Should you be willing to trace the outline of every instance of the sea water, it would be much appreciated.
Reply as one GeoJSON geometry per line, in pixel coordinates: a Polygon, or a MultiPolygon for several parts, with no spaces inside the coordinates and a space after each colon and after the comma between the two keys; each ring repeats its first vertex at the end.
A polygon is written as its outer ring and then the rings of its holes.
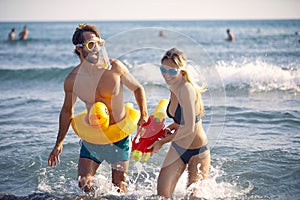
{"type": "MultiPolygon", "coordinates": [[[[166,50],[176,46],[185,52],[188,58],[189,68],[199,84],[206,83],[209,89],[203,96],[206,113],[202,123],[208,136],[211,150],[211,167],[209,178],[186,188],[187,172],[185,171],[177,184],[174,194],[174,199],[184,199],[192,188],[197,188],[197,197],[208,199],[298,199],[300,194],[300,34],[300,20],[262,20],[260,21],[150,21],[90,22],[97,26],[106,42],[107,54],[124,62],[129,70],[145,88],[147,96],[149,113],[151,113],[160,99],[169,98],[169,92],[159,72],[160,60],[166,50]],[[236,38],[234,42],[226,42],[226,31],[229,27],[236,38]],[[165,37],[159,37],[159,31],[163,31],[165,37]]],[[[77,187],[77,165],[80,147],[78,138],[71,128],[65,139],[60,164],[56,167],[47,167],[47,160],[56,140],[59,114],[64,99],[63,84],[64,78],[79,63],[71,41],[74,30],[79,22],[17,22],[13,23],[0,23],[0,106],[1,110],[0,121],[0,197],[39,199],[81,198],[86,195],[77,187]],[[5,41],[10,30],[13,26],[19,33],[26,23],[30,31],[28,41],[5,41]]],[[[114,191],[111,182],[111,170],[109,164],[105,162],[100,166],[95,177],[96,192],[93,197],[108,199],[146,199],[156,194],[157,178],[169,145],[165,145],[161,151],[151,157],[147,163],[139,163],[131,161],[126,184],[128,191],[124,194],[119,194],[114,191]]],[[[126,90],[125,101],[135,102],[133,94],[126,90]]],[[[84,108],[83,102],[78,102],[75,107],[75,113],[81,112],[84,108]]]]}

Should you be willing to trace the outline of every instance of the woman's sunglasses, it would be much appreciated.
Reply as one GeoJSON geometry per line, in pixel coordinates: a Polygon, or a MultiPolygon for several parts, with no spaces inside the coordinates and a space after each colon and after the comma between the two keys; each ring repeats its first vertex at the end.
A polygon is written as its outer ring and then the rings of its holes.
{"type": "Polygon", "coordinates": [[[166,69],[162,66],[160,66],[160,70],[162,74],[166,74],[174,76],[175,75],[177,75],[180,70],[178,69],[170,69],[168,70],[166,69]]]}

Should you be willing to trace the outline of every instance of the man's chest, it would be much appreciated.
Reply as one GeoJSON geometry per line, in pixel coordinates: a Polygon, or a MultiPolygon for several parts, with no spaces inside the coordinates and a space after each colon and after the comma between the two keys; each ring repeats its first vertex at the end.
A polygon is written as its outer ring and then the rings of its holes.
{"type": "Polygon", "coordinates": [[[92,102],[111,99],[113,96],[117,96],[120,92],[121,85],[120,78],[120,77],[113,76],[109,77],[105,76],[103,76],[99,78],[90,78],[84,77],[79,80],[78,79],[77,85],[75,82],[75,90],[74,90],[77,96],[82,100],[86,102],[92,102]]]}

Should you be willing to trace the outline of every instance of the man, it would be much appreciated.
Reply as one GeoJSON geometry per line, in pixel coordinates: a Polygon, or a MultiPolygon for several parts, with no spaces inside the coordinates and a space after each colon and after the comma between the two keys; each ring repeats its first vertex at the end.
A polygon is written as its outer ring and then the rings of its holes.
{"type": "Polygon", "coordinates": [[[12,29],[8,36],[8,40],[15,40],[15,36],[16,32],[15,28],[12,28],[12,29]]]}
{"type": "Polygon", "coordinates": [[[234,36],[231,32],[230,29],[227,29],[226,31],[228,36],[226,40],[231,42],[234,41],[234,36]]]}
{"type": "Polygon", "coordinates": [[[20,40],[26,40],[28,37],[29,31],[26,25],[25,25],[22,32],[20,32],[19,37],[20,40]]]}
{"type": "MultiPolygon", "coordinates": [[[[105,41],[100,38],[100,34],[95,26],[88,24],[84,24],[77,27],[72,39],[75,46],[75,53],[80,57],[80,64],[74,68],[66,78],[64,83],[65,99],[60,114],[58,135],[55,146],[49,156],[48,161],[48,166],[54,166],[60,161],[59,157],[62,151],[63,145],[63,141],[66,135],[73,116],[73,107],[76,101],[77,97],[85,103],[88,111],[95,102],[101,102],[105,104],[109,112],[110,121],[110,125],[117,123],[125,117],[124,105],[123,86],[124,85],[134,92],[135,98],[140,110],[140,118],[137,125],[141,125],[147,121],[148,115],[146,99],[144,89],[132,76],[124,65],[118,60],[110,59],[111,69],[106,69],[99,67],[99,63],[104,62],[104,58],[99,56],[99,52],[105,41]]],[[[130,137],[126,137],[118,142],[106,145],[94,145],[84,141],[82,143],[78,167],[78,173],[79,187],[86,192],[93,190],[92,183],[92,179],[102,161],[105,160],[111,164],[112,170],[112,183],[119,188],[118,191],[126,191],[125,183],[126,179],[126,175],[128,172],[130,149],[130,137]],[[100,148],[100,153],[95,154],[90,152],[91,148],[95,149],[100,148]],[[105,155],[111,154],[112,151],[114,155],[105,155]]]]}

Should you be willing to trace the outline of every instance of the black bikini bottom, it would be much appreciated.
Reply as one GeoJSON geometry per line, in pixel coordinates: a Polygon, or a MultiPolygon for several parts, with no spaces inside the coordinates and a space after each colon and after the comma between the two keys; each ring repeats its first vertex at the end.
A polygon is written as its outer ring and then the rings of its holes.
{"type": "Polygon", "coordinates": [[[184,163],[184,164],[188,164],[188,163],[192,156],[203,153],[204,152],[208,150],[208,149],[207,145],[201,147],[196,149],[185,149],[181,147],[174,142],[172,142],[172,146],[174,147],[176,151],[179,155],[181,159],[184,163]]]}

